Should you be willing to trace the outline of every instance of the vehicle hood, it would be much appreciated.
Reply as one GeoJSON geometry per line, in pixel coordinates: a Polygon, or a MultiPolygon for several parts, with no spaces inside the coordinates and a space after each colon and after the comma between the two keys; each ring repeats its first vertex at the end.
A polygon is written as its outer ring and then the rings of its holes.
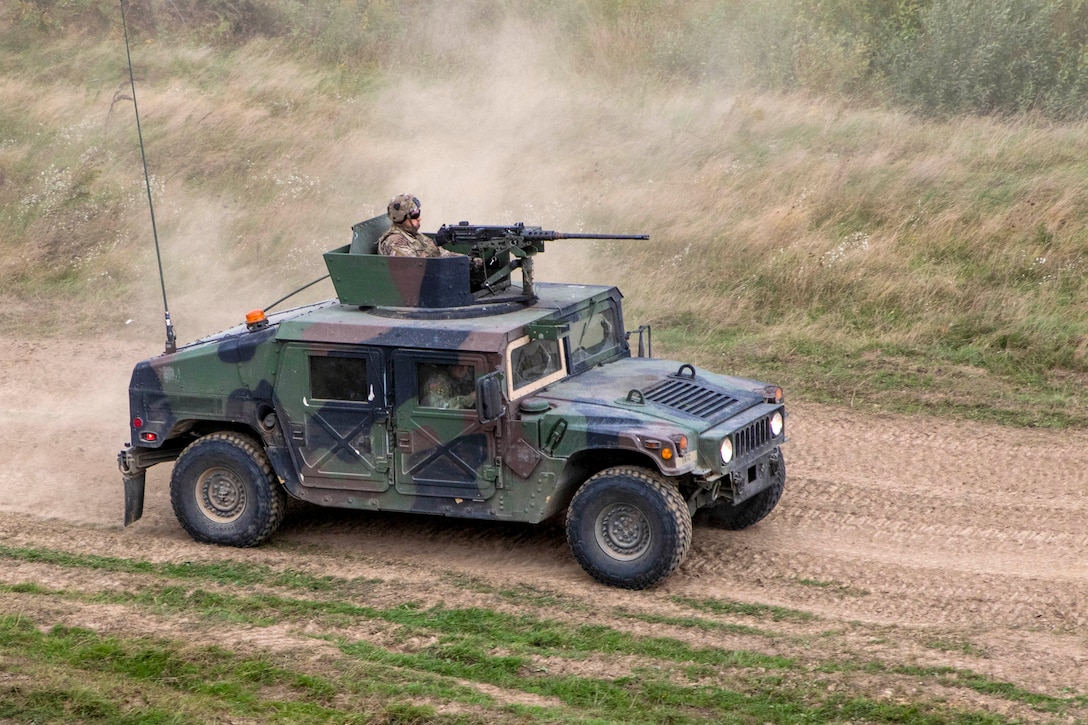
{"type": "Polygon", "coordinates": [[[642,358],[626,358],[567,378],[539,391],[533,398],[549,402],[554,410],[570,406],[585,413],[593,407],[599,415],[610,409],[609,415],[619,418],[649,417],[680,424],[691,429],[704,430],[724,421],[753,406],[764,402],[765,383],[713,373],[673,361],[642,358]]]}

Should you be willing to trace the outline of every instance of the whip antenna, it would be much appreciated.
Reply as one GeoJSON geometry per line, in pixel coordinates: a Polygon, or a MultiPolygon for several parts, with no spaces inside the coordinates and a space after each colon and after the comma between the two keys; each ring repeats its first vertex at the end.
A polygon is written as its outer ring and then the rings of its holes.
{"type": "Polygon", "coordinates": [[[265,307],[263,311],[266,312],[276,306],[293,296],[324,280],[329,278],[332,275],[325,275],[317,279],[290,293],[265,307]]]}
{"type": "Polygon", "coordinates": [[[136,99],[136,93],[125,11],[125,5],[124,0],[119,0],[121,11],[132,96],[145,179],[145,183],[150,214],[164,309],[166,333],[165,353],[176,353],[176,338],[168,306],[158,237],[147,162],[136,99]]]}

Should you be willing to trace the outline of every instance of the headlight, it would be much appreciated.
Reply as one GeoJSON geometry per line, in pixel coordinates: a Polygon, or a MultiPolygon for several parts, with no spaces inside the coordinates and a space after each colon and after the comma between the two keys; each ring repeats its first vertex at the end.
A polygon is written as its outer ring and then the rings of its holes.
{"type": "Polygon", "coordinates": [[[733,447],[731,439],[727,437],[722,442],[720,448],[720,455],[723,464],[727,464],[732,460],[733,454],[733,447]]]}
{"type": "Polygon", "coordinates": [[[783,417],[781,412],[777,412],[771,417],[769,425],[772,435],[777,437],[782,433],[784,425],[783,417]]]}

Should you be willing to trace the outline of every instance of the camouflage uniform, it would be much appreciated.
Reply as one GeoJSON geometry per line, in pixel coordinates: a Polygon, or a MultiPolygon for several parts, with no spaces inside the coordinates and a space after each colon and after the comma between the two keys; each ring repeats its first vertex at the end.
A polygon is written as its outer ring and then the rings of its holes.
{"type": "Polygon", "coordinates": [[[378,252],[383,255],[390,256],[415,257],[448,257],[463,256],[438,247],[430,238],[421,233],[411,231],[398,224],[394,224],[378,239],[378,252]]]}
{"type": "Polygon", "coordinates": [[[426,407],[445,409],[470,409],[475,407],[475,385],[471,375],[459,379],[442,371],[437,371],[424,382],[421,404],[426,407]]]}
{"type": "Polygon", "coordinates": [[[419,199],[411,194],[401,194],[394,197],[388,204],[387,213],[392,225],[378,240],[377,249],[379,254],[389,256],[414,257],[442,257],[463,256],[440,248],[428,237],[418,231],[421,206],[419,199]],[[413,226],[409,220],[417,221],[413,226]]]}
{"type": "MultiPolygon", "coordinates": [[[[419,232],[420,200],[411,194],[400,194],[391,200],[387,208],[387,213],[392,225],[377,241],[377,252],[384,256],[442,258],[467,256],[438,247],[431,238],[419,232]],[[408,224],[410,219],[418,222],[413,225],[408,224]]],[[[471,265],[478,270],[483,267],[483,260],[479,258],[471,258],[471,265]]]]}

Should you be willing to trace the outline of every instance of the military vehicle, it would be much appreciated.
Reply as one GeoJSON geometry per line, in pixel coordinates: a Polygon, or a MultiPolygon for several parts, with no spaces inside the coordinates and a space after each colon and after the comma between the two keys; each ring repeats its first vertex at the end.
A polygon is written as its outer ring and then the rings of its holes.
{"type": "Polygon", "coordinates": [[[532,523],[564,517],[570,549],[585,571],[604,584],[639,590],[660,583],[680,566],[691,545],[693,515],[726,529],[744,529],[765,517],[778,502],[785,484],[785,411],[779,387],[654,358],[649,327],[625,333],[620,293],[615,287],[534,282],[532,261],[549,240],[596,235],[567,235],[524,226],[446,225],[430,236],[466,256],[439,258],[386,257],[375,253],[375,241],[391,222],[380,216],[354,226],[351,243],[324,255],[338,298],[277,313],[254,310],[243,324],[170,351],[136,364],[130,381],[130,441],[117,456],[125,487],[125,526],[142,517],[146,469],[173,460],[169,495],[180,525],[197,541],[244,547],[260,545],[281,525],[288,496],[322,506],[532,523]]]}

